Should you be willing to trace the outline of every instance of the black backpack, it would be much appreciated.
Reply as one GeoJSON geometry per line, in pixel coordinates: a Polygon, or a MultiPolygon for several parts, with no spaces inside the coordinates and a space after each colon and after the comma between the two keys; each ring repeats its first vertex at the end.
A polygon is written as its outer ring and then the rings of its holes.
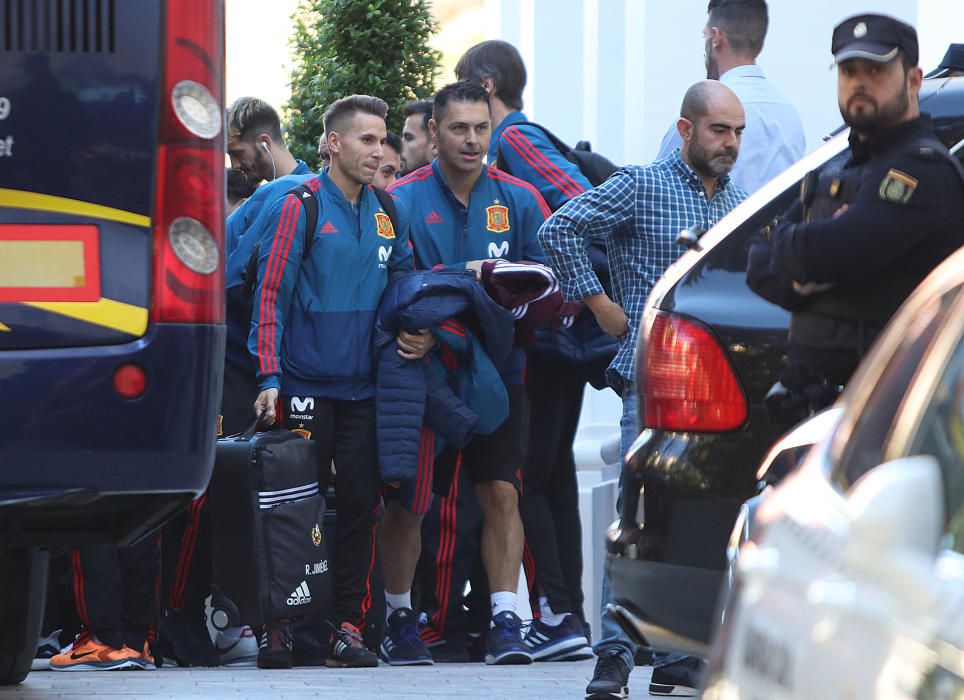
{"type": "MultiPolygon", "coordinates": [[[[614,163],[604,156],[592,151],[590,143],[584,140],[579,141],[574,148],[569,146],[545,127],[538,123],[527,121],[512,123],[510,126],[532,126],[541,130],[560,154],[578,167],[580,171],[594,187],[599,185],[606,181],[618,168],[614,163]]],[[[502,154],[502,145],[501,139],[497,151],[497,160],[496,167],[510,174],[502,154]]]]}
{"type": "MultiPolygon", "coordinates": [[[[285,196],[292,195],[297,196],[305,210],[306,219],[305,240],[302,256],[302,261],[307,260],[311,252],[315,233],[318,224],[319,212],[318,202],[312,191],[302,183],[288,191],[285,196]]],[[[253,316],[254,295],[257,286],[258,261],[260,254],[260,242],[252,250],[243,273],[242,295],[246,305],[248,319],[253,316]]],[[[390,194],[383,189],[372,187],[380,204],[388,215],[394,229],[398,228],[397,210],[390,194]]]]}

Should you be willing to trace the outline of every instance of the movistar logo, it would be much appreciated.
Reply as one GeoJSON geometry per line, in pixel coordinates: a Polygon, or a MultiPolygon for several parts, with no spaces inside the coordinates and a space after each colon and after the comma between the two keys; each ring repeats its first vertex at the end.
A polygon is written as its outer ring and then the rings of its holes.
{"type": "Polygon", "coordinates": [[[501,258],[507,256],[509,252],[509,241],[502,241],[502,243],[497,245],[495,242],[490,242],[488,248],[488,256],[491,258],[501,258]]]}

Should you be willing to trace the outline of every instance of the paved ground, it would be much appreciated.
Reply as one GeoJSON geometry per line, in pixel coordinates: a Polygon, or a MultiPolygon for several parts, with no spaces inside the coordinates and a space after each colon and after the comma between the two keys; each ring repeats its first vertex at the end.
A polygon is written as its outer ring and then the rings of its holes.
{"type": "MultiPolygon", "coordinates": [[[[341,698],[351,700],[371,698],[428,698],[535,700],[561,700],[565,698],[581,698],[594,666],[592,661],[562,663],[543,663],[522,667],[488,667],[483,664],[438,664],[432,667],[400,668],[383,667],[368,670],[298,669],[286,671],[262,671],[252,666],[217,669],[182,669],[165,667],[157,671],[60,673],[47,671],[32,672],[22,685],[0,690],[0,699],[101,697],[111,700],[118,698],[179,698],[299,700],[307,698],[341,698]]],[[[636,698],[648,698],[647,689],[651,668],[642,666],[631,675],[630,694],[636,698]]]]}

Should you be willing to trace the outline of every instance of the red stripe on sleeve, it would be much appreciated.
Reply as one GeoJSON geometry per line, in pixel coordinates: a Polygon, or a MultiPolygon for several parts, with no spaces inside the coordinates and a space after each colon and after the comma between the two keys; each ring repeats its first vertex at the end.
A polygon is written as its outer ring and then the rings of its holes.
{"type": "Polygon", "coordinates": [[[524,136],[518,128],[510,127],[504,133],[507,140],[513,147],[526,161],[560,189],[567,197],[571,198],[583,192],[583,188],[557,166],[553,163],[524,136]]]}
{"type": "Polygon", "coordinates": [[[282,211],[277,232],[274,239],[266,268],[265,279],[262,284],[260,306],[260,322],[258,328],[258,350],[261,373],[267,375],[276,373],[280,370],[277,359],[274,355],[276,313],[274,304],[284,267],[284,260],[290,248],[297,222],[297,213],[300,203],[294,195],[287,197],[282,211]]]}

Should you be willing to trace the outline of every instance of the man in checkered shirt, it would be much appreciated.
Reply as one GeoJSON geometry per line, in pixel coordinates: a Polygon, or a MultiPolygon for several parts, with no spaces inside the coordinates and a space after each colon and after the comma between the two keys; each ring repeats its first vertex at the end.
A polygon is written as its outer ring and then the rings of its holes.
{"type": "MultiPolygon", "coordinates": [[[[745,123],[744,109],[736,95],[719,81],[707,80],[691,86],[684,97],[678,128],[684,144],[667,157],[645,166],[624,167],[601,185],[572,199],[547,220],[537,235],[560,279],[566,299],[584,301],[603,330],[619,339],[619,349],[607,372],[607,381],[622,396],[621,453],[625,454],[638,431],[633,355],[638,327],[645,301],[654,283],[682,251],[675,241],[681,229],[696,225],[709,229],[745,198],[746,193],[728,181],[728,174],[736,160],[745,123]],[[610,299],[594,274],[586,251],[592,238],[607,238],[614,299],[610,299]]],[[[637,646],[621,631],[605,608],[611,597],[608,579],[604,576],[602,610],[602,637],[593,648],[598,658],[593,679],[587,689],[587,698],[626,698],[629,676],[637,646]]],[[[680,661],[681,657],[667,657],[656,665],[680,661]]]]}

